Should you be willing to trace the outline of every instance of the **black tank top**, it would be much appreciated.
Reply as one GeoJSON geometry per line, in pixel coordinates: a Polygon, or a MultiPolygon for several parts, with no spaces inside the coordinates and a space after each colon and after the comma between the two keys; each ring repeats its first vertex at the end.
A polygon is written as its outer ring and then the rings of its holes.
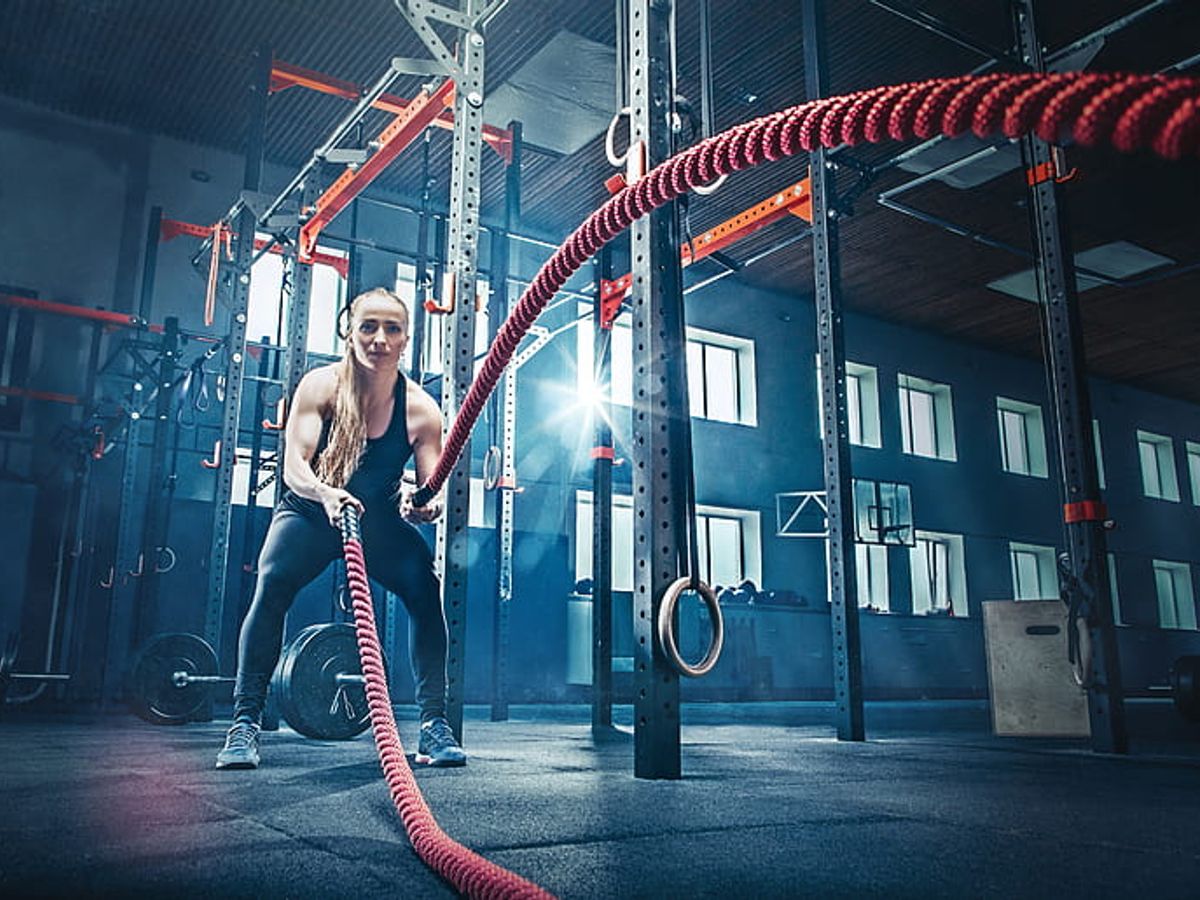
{"type": "MultiPolygon", "coordinates": [[[[385,433],[376,439],[368,438],[359,462],[346,487],[347,491],[362,501],[367,508],[395,508],[395,498],[405,465],[413,454],[407,431],[407,385],[403,373],[398,373],[392,415],[385,433]]],[[[280,506],[304,513],[324,516],[322,504],[299,496],[289,488],[281,498],[280,506]]],[[[328,419],[323,422],[321,438],[311,464],[315,470],[321,454],[327,445],[332,422],[328,419]]]]}

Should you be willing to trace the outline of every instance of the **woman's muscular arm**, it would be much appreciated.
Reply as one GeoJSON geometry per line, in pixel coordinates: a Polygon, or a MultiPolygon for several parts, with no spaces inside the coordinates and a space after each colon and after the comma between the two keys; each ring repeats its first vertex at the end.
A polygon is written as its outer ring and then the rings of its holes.
{"type": "Polygon", "coordinates": [[[311,464],[319,442],[323,425],[323,413],[333,401],[337,383],[336,371],[330,365],[308,372],[302,379],[295,393],[287,420],[285,435],[284,479],[288,487],[299,496],[321,503],[332,525],[338,528],[341,508],[348,503],[358,508],[360,515],[364,510],[363,504],[344,489],[332,487],[319,480],[311,464]]]}

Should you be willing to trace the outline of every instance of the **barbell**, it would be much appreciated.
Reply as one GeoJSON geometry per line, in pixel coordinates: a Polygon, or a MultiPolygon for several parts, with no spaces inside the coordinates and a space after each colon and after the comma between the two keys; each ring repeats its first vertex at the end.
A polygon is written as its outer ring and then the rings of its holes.
{"type": "Polygon", "coordinates": [[[47,682],[67,682],[72,677],[68,674],[56,673],[19,673],[13,671],[19,645],[19,634],[11,633],[8,638],[3,652],[0,656],[0,707],[6,702],[8,688],[13,681],[47,682]]]}
{"type": "MultiPolygon", "coordinates": [[[[284,650],[270,686],[281,715],[295,731],[308,737],[329,740],[345,740],[359,735],[370,723],[353,625],[343,623],[308,625],[284,650]]],[[[204,639],[192,634],[175,633],[156,636],[143,648],[134,667],[130,695],[133,712],[152,724],[181,724],[194,719],[208,701],[212,685],[232,683],[235,679],[217,674],[218,665],[215,653],[204,639]]]]}

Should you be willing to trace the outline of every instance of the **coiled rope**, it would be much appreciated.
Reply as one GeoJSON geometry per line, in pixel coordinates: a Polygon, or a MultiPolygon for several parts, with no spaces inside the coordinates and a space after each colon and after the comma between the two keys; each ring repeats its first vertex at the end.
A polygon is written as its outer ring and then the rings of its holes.
{"type": "Polygon", "coordinates": [[[353,607],[357,642],[374,737],[384,775],[393,801],[412,844],[419,857],[462,895],[472,898],[524,898],[544,900],[553,896],[538,886],[491,862],[453,840],[440,828],[424,799],[410,769],[399,737],[387,687],[383,657],[376,628],[372,600],[361,542],[357,509],[348,506],[343,509],[341,527],[348,583],[353,607]]]}
{"type": "Polygon", "coordinates": [[[414,505],[423,506],[441,489],[462,452],[472,428],[522,338],[561,286],[584,262],[636,220],[699,185],[707,185],[730,172],[825,147],[957,136],[969,131],[982,138],[1001,132],[1012,140],[1030,134],[1055,144],[1070,139],[1086,147],[1108,143],[1123,153],[1147,150],[1172,161],[1196,154],[1200,139],[1200,79],[1184,76],[1077,73],[1049,74],[1028,73],[951,77],[883,87],[807,102],[739,125],[679,153],[615,195],[589,216],[544,264],[499,331],[452,424],[434,471],[414,495],[414,505]]]}

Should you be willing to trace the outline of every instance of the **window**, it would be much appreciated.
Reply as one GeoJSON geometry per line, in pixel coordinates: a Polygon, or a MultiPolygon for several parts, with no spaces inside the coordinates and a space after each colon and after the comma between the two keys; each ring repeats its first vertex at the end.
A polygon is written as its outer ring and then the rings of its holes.
{"type": "Polygon", "coordinates": [[[1136,433],[1138,444],[1144,491],[1144,496],[1178,502],[1180,497],[1175,465],[1172,438],[1139,430],[1136,433]]]}
{"type": "Polygon", "coordinates": [[[856,543],[855,550],[858,606],[884,611],[889,609],[887,558],[887,546],[876,544],[856,543]]]}
{"type": "MultiPolygon", "coordinates": [[[[611,572],[613,591],[632,591],[634,570],[633,559],[633,512],[631,495],[612,495],[612,530],[611,541],[612,565],[611,572]]],[[[593,500],[591,491],[578,490],[576,494],[575,570],[576,580],[593,577],[593,500]]]]}
{"type": "Polygon", "coordinates": [[[755,362],[753,341],[728,335],[692,328],[687,328],[687,359],[689,403],[692,417],[749,425],[756,425],[755,362]]]}
{"type": "Polygon", "coordinates": [[[1193,505],[1200,506],[1200,444],[1188,441],[1185,445],[1192,496],[1193,505]]]}
{"type": "MultiPolygon", "coordinates": [[[[252,266],[247,315],[247,338],[254,342],[266,337],[276,344],[286,343],[288,326],[286,303],[283,298],[284,257],[279,254],[266,252],[252,266]]],[[[308,352],[336,355],[341,352],[342,342],[338,334],[337,316],[345,301],[346,283],[333,267],[315,263],[312,267],[312,285],[310,297],[307,348],[308,352]]],[[[322,246],[317,248],[321,253],[345,257],[345,252],[322,246]]]]}
{"type": "Polygon", "coordinates": [[[1050,547],[1011,542],[1009,546],[1014,600],[1027,600],[1056,599],[1059,595],[1055,548],[1050,547]]]}
{"type": "Polygon", "coordinates": [[[1188,563],[1171,562],[1159,560],[1152,560],[1159,611],[1160,627],[1196,630],[1197,626],[1191,571],[1188,563]]]}
{"type": "MultiPolygon", "coordinates": [[[[611,332],[611,344],[610,395],[606,398],[599,398],[594,384],[594,324],[590,318],[581,318],[576,330],[577,346],[577,384],[580,398],[605,399],[616,405],[632,406],[632,330],[627,316],[614,322],[611,332]]],[[[582,302],[578,308],[580,317],[590,315],[591,306],[582,302]]]]}
{"type": "MultiPolygon", "coordinates": [[[[761,585],[761,530],[758,512],[699,505],[697,509],[697,526],[699,558],[702,579],[711,586],[732,586],[750,578],[761,585]]],[[[634,579],[633,549],[634,545],[632,496],[614,494],[612,516],[612,569],[613,591],[632,591],[634,579]]],[[[575,567],[576,579],[592,578],[593,504],[591,491],[578,490],[576,494],[575,567]]]]}
{"type": "Polygon", "coordinates": [[[951,461],[956,459],[951,390],[950,386],[906,375],[901,373],[898,378],[903,453],[951,461]]]}
{"type": "MultiPolygon", "coordinates": [[[[236,506],[247,506],[250,488],[250,466],[252,453],[251,449],[238,447],[235,459],[232,484],[232,503],[236,506]]],[[[260,456],[256,488],[256,503],[257,507],[273,508],[276,501],[279,479],[275,477],[276,473],[274,460],[266,464],[260,456]]]]}
{"type": "Polygon", "coordinates": [[[910,549],[913,614],[947,613],[957,616],[966,616],[968,611],[963,543],[962,535],[916,531],[916,545],[910,549]]]}
{"type": "Polygon", "coordinates": [[[1092,421],[1095,453],[1098,481],[1098,485],[1101,490],[1106,490],[1106,478],[1099,424],[1098,420],[1094,419],[1092,421]]]}
{"type": "MultiPolygon", "coordinates": [[[[876,448],[882,447],[879,410],[877,369],[872,366],[846,361],[846,394],[849,440],[851,444],[876,448]]],[[[818,356],[816,374],[817,380],[819,429],[821,434],[825,432],[824,417],[824,408],[820,398],[822,390],[821,373],[818,356]]]]}
{"type": "MultiPolygon", "coordinates": [[[[753,426],[757,424],[754,343],[747,339],[688,327],[687,356],[689,402],[692,416],[753,426]]],[[[633,362],[632,331],[629,320],[616,320],[611,332],[611,372],[610,399],[614,405],[632,406],[632,382],[633,362]]],[[[578,308],[581,319],[577,328],[577,386],[581,398],[594,397],[594,324],[589,317],[591,306],[582,302],[578,308]]]]}
{"type": "MultiPolygon", "coordinates": [[[[423,370],[427,373],[442,374],[445,327],[448,316],[443,314],[430,314],[425,317],[425,327],[422,351],[423,370]]],[[[489,285],[486,279],[479,278],[477,282],[475,335],[474,339],[475,375],[482,366],[482,357],[489,349],[489,285]]],[[[407,303],[412,315],[416,297],[415,284],[415,265],[399,261],[396,267],[395,291],[407,303]]],[[[411,341],[401,361],[406,370],[411,370],[413,347],[411,341]]],[[[450,291],[450,273],[444,279],[442,297],[448,296],[450,291]]]]}
{"type": "Polygon", "coordinates": [[[1005,471],[1015,474],[1042,477],[1048,476],[1046,447],[1042,411],[1039,406],[997,396],[997,408],[1002,466],[1005,471]]]}

